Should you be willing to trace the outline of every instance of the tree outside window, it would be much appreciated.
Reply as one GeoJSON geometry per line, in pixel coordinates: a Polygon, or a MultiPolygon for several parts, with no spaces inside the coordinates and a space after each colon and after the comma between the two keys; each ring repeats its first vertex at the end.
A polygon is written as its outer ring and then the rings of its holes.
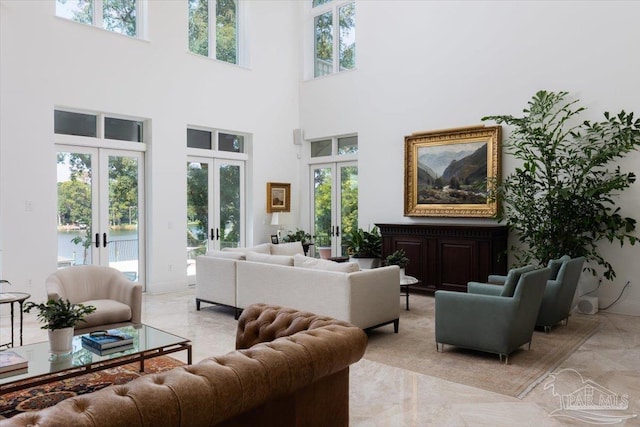
{"type": "Polygon", "coordinates": [[[213,57],[219,60],[231,63],[238,64],[238,4],[237,0],[188,0],[189,12],[189,50],[196,54],[213,57]],[[209,10],[215,11],[215,33],[211,32],[209,26],[209,10]],[[215,50],[211,51],[209,46],[215,46],[215,50]]]}

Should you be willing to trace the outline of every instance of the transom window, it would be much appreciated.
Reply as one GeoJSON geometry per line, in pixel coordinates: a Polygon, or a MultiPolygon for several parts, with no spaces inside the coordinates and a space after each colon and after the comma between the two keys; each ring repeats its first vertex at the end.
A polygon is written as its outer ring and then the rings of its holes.
{"type": "Polygon", "coordinates": [[[143,135],[144,122],[139,120],[135,120],[112,117],[108,115],[100,114],[82,113],[60,110],[54,110],[54,133],[59,134],[72,135],[135,142],[144,142],[143,135]]]}
{"type": "Polygon", "coordinates": [[[213,58],[222,61],[234,64],[240,64],[239,55],[240,36],[238,23],[239,9],[239,0],[188,0],[189,16],[189,50],[193,53],[213,58]],[[216,31],[211,31],[212,26],[216,31]]]}
{"type": "Polygon", "coordinates": [[[357,134],[353,136],[347,136],[311,141],[310,145],[311,153],[310,157],[314,158],[319,157],[324,157],[337,155],[338,156],[353,154],[357,154],[358,150],[358,139],[357,134]]]}
{"type": "Polygon", "coordinates": [[[221,131],[209,130],[202,130],[190,128],[187,128],[187,148],[193,148],[238,153],[245,153],[245,135],[226,133],[221,131]]]}
{"type": "Polygon", "coordinates": [[[355,25],[355,2],[335,0],[312,0],[313,32],[314,66],[314,78],[355,68],[356,60],[355,25]]]}
{"type": "Polygon", "coordinates": [[[56,15],[60,17],[72,20],[78,22],[91,25],[111,31],[133,37],[139,37],[141,24],[141,0],[56,0],[56,15]]]}

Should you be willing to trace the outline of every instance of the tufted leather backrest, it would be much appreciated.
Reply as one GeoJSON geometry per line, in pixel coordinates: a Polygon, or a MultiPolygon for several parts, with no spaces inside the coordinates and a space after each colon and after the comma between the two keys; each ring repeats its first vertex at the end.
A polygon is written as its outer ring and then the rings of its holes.
{"type": "Polygon", "coordinates": [[[245,308],[238,324],[238,344],[244,349],[205,359],[195,365],[180,367],[166,372],[144,376],[123,385],[111,386],[101,390],[62,401],[53,407],[38,411],[21,414],[0,423],[1,426],[122,426],[184,426],[245,425],[260,426],[283,425],[318,426],[327,425],[348,426],[348,366],[363,357],[368,337],[361,329],[344,322],[280,307],[259,304],[245,308]]]}

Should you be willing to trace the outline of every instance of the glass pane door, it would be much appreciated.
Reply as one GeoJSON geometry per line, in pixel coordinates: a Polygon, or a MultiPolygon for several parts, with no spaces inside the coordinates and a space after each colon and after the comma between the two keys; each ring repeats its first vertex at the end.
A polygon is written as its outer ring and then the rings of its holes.
{"type": "Polygon", "coordinates": [[[142,251],[143,209],[143,176],[142,153],[136,152],[132,153],[87,147],[61,147],[57,154],[58,220],[57,230],[58,240],[58,268],[85,264],[108,265],[121,271],[133,281],[143,282],[142,277],[144,272],[142,251]]]}
{"type": "Polygon", "coordinates": [[[213,211],[209,206],[213,199],[210,195],[210,180],[212,177],[210,173],[212,160],[192,158],[187,163],[187,272],[188,276],[194,276],[196,267],[195,262],[196,257],[207,252],[211,241],[209,238],[209,224],[212,222],[208,215],[213,211]]]}
{"type": "Polygon", "coordinates": [[[243,162],[217,159],[215,163],[218,187],[218,190],[215,195],[217,210],[217,223],[219,227],[216,231],[216,246],[220,248],[233,247],[240,247],[244,241],[244,232],[243,228],[244,220],[244,205],[242,201],[244,196],[243,191],[244,183],[243,162]]]}
{"type": "Polygon", "coordinates": [[[312,165],[313,187],[312,192],[313,196],[312,217],[315,239],[315,253],[324,257],[329,255],[334,256],[347,256],[347,248],[342,245],[342,236],[358,226],[358,170],[356,162],[347,162],[316,165],[312,165]]]}
{"type": "Polygon", "coordinates": [[[352,230],[358,228],[358,166],[354,163],[348,163],[344,164],[338,164],[340,184],[340,193],[338,198],[339,204],[337,211],[339,214],[339,222],[340,226],[336,238],[337,255],[341,256],[347,256],[347,246],[342,244],[342,238],[344,235],[348,236],[352,230]]]}
{"type": "Polygon", "coordinates": [[[101,182],[107,184],[107,191],[101,193],[106,199],[102,200],[102,205],[108,207],[100,212],[108,217],[102,219],[101,223],[107,225],[108,233],[102,232],[102,238],[101,265],[108,265],[121,271],[132,281],[137,281],[142,271],[140,253],[141,229],[140,224],[141,196],[142,171],[141,165],[142,153],[126,154],[109,150],[101,150],[104,155],[100,157],[106,161],[106,174],[103,166],[102,171],[101,182]]]}

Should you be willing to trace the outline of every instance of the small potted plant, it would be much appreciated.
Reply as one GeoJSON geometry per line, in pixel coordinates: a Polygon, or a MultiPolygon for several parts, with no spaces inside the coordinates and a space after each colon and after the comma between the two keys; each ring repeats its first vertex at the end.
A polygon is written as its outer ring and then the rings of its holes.
{"type": "Polygon", "coordinates": [[[298,241],[302,244],[304,251],[305,255],[307,254],[310,246],[313,245],[313,240],[314,236],[307,232],[301,229],[296,228],[296,232],[290,231],[281,239],[285,242],[294,242],[298,241]]]}
{"type": "Polygon", "coordinates": [[[33,308],[38,311],[37,318],[45,324],[40,329],[47,329],[49,334],[50,350],[54,356],[69,354],[72,349],[72,343],[74,328],[77,323],[83,321],[85,316],[97,310],[94,306],[79,304],[73,304],[68,300],[64,300],[60,299],[56,300],[51,299],[44,303],[27,302],[24,307],[24,312],[29,313],[33,308]]]}
{"type": "Polygon", "coordinates": [[[393,265],[397,265],[400,267],[401,277],[405,275],[405,269],[408,265],[410,261],[406,256],[404,249],[398,249],[391,254],[386,257],[385,262],[386,266],[393,265]]]}

